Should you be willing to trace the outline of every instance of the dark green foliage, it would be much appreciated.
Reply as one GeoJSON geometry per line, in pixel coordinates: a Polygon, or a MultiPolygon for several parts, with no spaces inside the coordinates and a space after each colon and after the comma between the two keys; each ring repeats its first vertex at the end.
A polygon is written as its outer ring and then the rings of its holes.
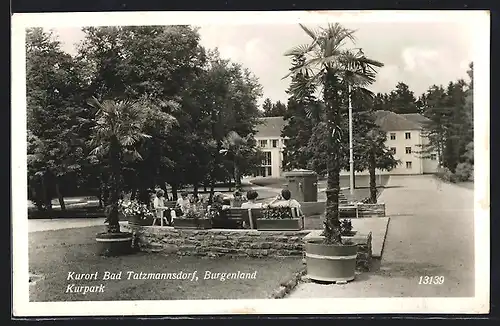
{"type": "Polygon", "coordinates": [[[439,165],[453,173],[459,173],[459,179],[464,179],[467,175],[472,176],[466,170],[473,170],[473,121],[472,98],[473,88],[472,71],[473,67],[471,62],[470,67],[469,76],[472,78],[468,84],[462,80],[455,82],[450,82],[445,90],[442,86],[432,86],[419,100],[422,106],[422,113],[431,120],[424,125],[424,129],[423,133],[428,137],[429,143],[422,146],[420,153],[422,156],[428,158],[431,153],[437,152],[439,159],[439,165]],[[460,166],[459,172],[456,169],[460,166]]]}
{"type": "Polygon", "coordinates": [[[261,87],[255,77],[242,66],[220,58],[217,51],[208,51],[200,45],[197,29],[189,26],[125,27],[84,27],[85,38],[80,45],[77,56],[72,57],[61,50],[58,42],[41,29],[30,29],[27,34],[28,138],[28,156],[29,198],[34,200],[39,209],[50,209],[52,197],[59,195],[62,202],[64,194],[97,196],[110,214],[116,211],[113,203],[121,190],[132,193],[132,198],[147,203],[150,197],[149,191],[157,187],[165,189],[168,182],[176,199],[176,190],[186,185],[200,186],[234,178],[233,162],[238,161],[239,175],[252,171],[259,161],[253,137],[260,113],[256,103],[261,94],[261,87]],[[92,97],[96,97],[102,104],[115,103],[117,115],[109,121],[122,121],[121,135],[117,141],[108,136],[106,141],[94,142],[110,133],[112,123],[98,124],[105,110],[95,110],[86,103],[92,97]],[[223,157],[220,153],[225,138],[233,130],[247,140],[245,147],[232,157],[223,157]],[[120,103],[133,103],[141,120],[123,119],[120,103]],[[135,128],[148,137],[125,136],[127,131],[135,128]],[[88,155],[98,145],[106,155],[88,155]]]}

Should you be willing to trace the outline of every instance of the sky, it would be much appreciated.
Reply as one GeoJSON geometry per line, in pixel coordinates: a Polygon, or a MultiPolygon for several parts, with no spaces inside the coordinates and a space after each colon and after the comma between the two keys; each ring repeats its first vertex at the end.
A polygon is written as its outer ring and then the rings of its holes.
{"type": "MultiPolygon", "coordinates": [[[[451,21],[445,22],[411,22],[366,22],[342,23],[345,27],[356,30],[356,44],[346,46],[362,48],[366,56],[384,63],[384,67],[380,68],[376,82],[370,87],[373,92],[389,92],[394,89],[396,84],[401,81],[407,84],[417,97],[423,93],[432,85],[445,85],[460,78],[468,79],[466,72],[473,55],[473,36],[470,24],[451,21]]],[[[199,31],[202,45],[208,48],[218,48],[222,56],[240,63],[254,73],[263,87],[263,96],[259,101],[260,105],[266,97],[275,102],[279,100],[286,103],[288,97],[285,91],[289,85],[289,79],[282,80],[291,65],[291,59],[282,55],[289,49],[300,44],[307,43],[311,40],[297,24],[247,24],[243,25],[201,25],[199,31]]],[[[52,29],[62,43],[64,51],[74,54],[76,50],[75,44],[81,41],[84,35],[78,27],[64,27],[52,29]]],[[[308,23],[307,27],[316,27],[308,23]]]]}

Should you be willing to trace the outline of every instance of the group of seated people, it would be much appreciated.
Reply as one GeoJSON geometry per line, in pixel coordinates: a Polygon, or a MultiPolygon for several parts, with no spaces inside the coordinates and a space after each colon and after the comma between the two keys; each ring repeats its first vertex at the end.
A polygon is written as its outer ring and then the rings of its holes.
{"type": "Polygon", "coordinates": [[[167,224],[171,225],[174,221],[176,217],[184,215],[193,205],[198,205],[208,210],[217,210],[220,214],[231,208],[241,208],[245,209],[275,207],[285,207],[296,208],[299,215],[303,215],[300,203],[296,200],[291,198],[291,193],[288,189],[284,189],[268,203],[262,202],[257,202],[258,194],[255,190],[249,190],[246,195],[246,199],[239,191],[235,192],[231,198],[224,197],[223,193],[215,192],[211,203],[208,197],[200,197],[196,195],[191,195],[186,192],[182,192],[180,197],[176,202],[174,210],[166,207],[166,201],[163,190],[159,189],[156,192],[152,205],[157,212],[159,218],[163,219],[165,210],[170,210],[170,216],[167,216],[167,224]]]}

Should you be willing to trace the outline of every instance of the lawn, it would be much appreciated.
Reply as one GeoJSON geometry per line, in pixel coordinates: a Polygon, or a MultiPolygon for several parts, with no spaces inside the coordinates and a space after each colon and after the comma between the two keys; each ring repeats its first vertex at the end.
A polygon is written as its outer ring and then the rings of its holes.
{"type": "Polygon", "coordinates": [[[102,231],[103,227],[88,227],[83,228],[29,233],[29,265],[30,273],[44,276],[30,287],[30,301],[71,301],[146,300],[224,299],[265,299],[288,277],[302,267],[301,258],[265,259],[236,259],[222,258],[212,259],[193,257],[166,256],[152,253],[139,253],[127,256],[106,258],[95,255],[95,234],[102,231]],[[150,273],[174,273],[183,272],[190,273],[197,271],[198,280],[127,280],[127,271],[150,273]],[[204,279],[205,271],[235,273],[239,271],[243,273],[256,273],[256,279],[234,280],[220,280],[204,279]],[[66,293],[67,286],[74,283],[78,286],[90,286],[104,284],[104,293],[66,293]],[[82,273],[98,273],[98,280],[78,281],[67,280],[69,272],[82,273]],[[101,280],[105,270],[113,273],[122,272],[122,280],[101,280]]]}

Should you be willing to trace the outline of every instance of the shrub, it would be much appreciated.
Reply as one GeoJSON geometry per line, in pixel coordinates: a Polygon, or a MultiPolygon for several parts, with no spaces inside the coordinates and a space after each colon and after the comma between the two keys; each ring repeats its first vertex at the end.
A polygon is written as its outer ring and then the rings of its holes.
{"type": "Polygon", "coordinates": [[[456,168],[455,174],[457,181],[463,182],[471,180],[471,177],[473,177],[474,171],[474,166],[471,164],[467,162],[462,162],[464,163],[459,163],[456,168]]]}
{"type": "Polygon", "coordinates": [[[456,177],[448,168],[440,168],[437,173],[436,171],[436,176],[445,181],[455,183],[457,178],[456,177]]]}
{"type": "Polygon", "coordinates": [[[341,235],[350,235],[352,231],[352,223],[350,219],[344,219],[340,221],[341,223],[341,235]]]}

